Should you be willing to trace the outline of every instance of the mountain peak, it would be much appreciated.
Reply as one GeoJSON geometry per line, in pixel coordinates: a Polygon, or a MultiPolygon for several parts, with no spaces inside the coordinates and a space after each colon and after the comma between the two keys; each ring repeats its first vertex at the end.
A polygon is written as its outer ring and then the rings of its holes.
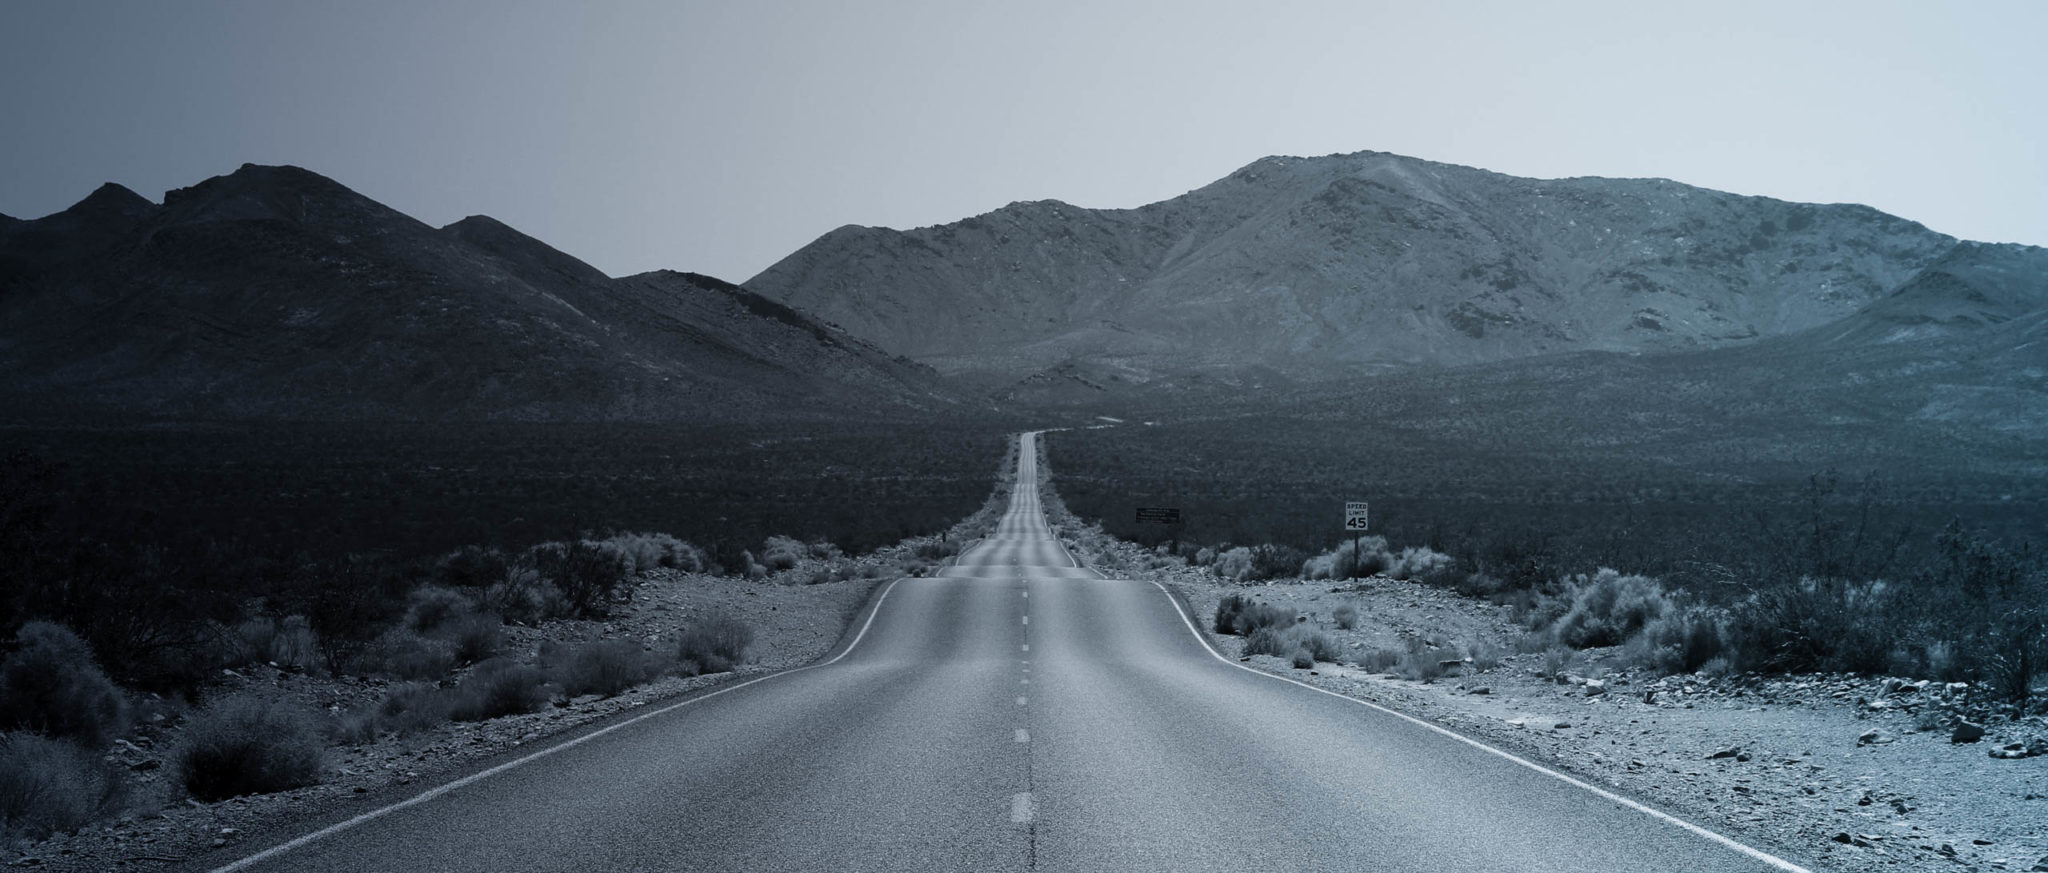
{"type": "Polygon", "coordinates": [[[441,232],[453,236],[474,247],[488,252],[504,260],[532,269],[540,269],[571,279],[589,282],[601,282],[609,279],[601,271],[539,240],[487,215],[471,215],[441,228],[441,232]]]}
{"type": "Polygon", "coordinates": [[[402,214],[385,207],[327,177],[296,166],[244,164],[231,174],[213,177],[192,186],[165,192],[165,208],[175,210],[180,221],[282,220],[300,222],[374,215],[380,219],[403,218],[402,214]]]}

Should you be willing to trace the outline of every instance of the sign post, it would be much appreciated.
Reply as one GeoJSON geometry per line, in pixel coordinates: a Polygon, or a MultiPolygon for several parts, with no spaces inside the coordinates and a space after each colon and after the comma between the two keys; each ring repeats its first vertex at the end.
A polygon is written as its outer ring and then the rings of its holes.
{"type": "Polygon", "coordinates": [[[1178,554],[1178,534],[1181,521],[1179,508],[1155,507],[1137,507],[1135,515],[1136,524],[1163,524],[1172,526],[1170,550],[1178,554]]]}
{"type": "Polygon", "coordinates": [[[1362,565],[1362,557],[1359,552],[1363,534],[1368,528],[1368,503],[1361,501],[1344,503],[1344,529],[1352,534],[1354,538],[1353,578],[1357,578],[1359,570],[1362,565]]]}

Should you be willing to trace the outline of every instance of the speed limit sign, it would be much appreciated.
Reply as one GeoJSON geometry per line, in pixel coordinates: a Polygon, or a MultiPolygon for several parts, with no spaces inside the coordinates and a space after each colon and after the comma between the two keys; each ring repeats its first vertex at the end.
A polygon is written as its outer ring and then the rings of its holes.
{"type": "Polygon", "coordinates": [[[1349,532],[1360,532],[1368,529],[1368,504],[1364,502],[1346,502],[1345,507],[1344,529],[1349,532]]]}

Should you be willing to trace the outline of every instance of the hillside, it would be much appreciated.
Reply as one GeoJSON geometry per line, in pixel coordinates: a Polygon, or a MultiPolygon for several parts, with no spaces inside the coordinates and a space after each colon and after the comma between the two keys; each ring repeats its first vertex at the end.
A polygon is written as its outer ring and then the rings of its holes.
{"type": "Polygon", "coordinates": [[[1266,158],[1186,195],[1134,209],[1095,210],[1049,201],[1018,203],[958,222],[906,231],[851,226],[832,231],[745,284],[943,371],[980,376],[1033,396],[1085,395],[1121,382],[1248,386],[1342,379],[1404,365],[1464,365],[1571,352],[1657,352],[1711,349],[1800,333],[1839,322],[1920,282],[1941,294],[1936,275],[1987,277],[2016,267],[2028,283],[2043,276],[2041,249],[1971,245],[1864,206],[1803,204],[1710,191],[1663,180],[1585,178],[1537,180],[1367,151],[1319,158],[1266,158]]]}
{"type": "Polygon", "coordinates": [[[935,373],[889,356],[725,283],[681,275],[616,280],[489,217],[477,216],[435,229],[304,169],[247,165],[234,173],[167,193],[161,206],[116,185],[106,185],[70,209],[35,221],[0,224],[0,396],[23,413],[227,417],[574,420],[718,419],[854,405],[908,410],[951,406],[935,373]]]}

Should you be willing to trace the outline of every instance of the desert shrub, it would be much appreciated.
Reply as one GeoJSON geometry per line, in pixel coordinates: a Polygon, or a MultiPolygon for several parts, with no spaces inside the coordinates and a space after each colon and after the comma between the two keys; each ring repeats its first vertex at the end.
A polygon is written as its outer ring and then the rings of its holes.
{"type": "Polygon", "coordinates": [[[807,546],[796,539],[784,536],[772,536],[767,539],[760,561],[771,571],[780,571],[792,569],[808,554],[809,550],[807,546]]]}
{"type": "Polygon", "coordinates": [[[406,682],[392,687],[381,700],[374,704],[345,715],[333,725],[329,735],[336,743],[358,745],[374,741],[379,734],[386,732],[407,736],[435,728],[449,720],[450,696],[432,683],[406,682]]]}
{"type": "Polygon", "coordinates": [[[1726,653],[1725,628],[1727,617],[1725,610],[1694,604],[1669,610],[1646,624],[1640,633],[1627,643],[1627,657],[1635,664],[1659,674],[1696,673],[1710,661],[1726,653]]]}
{"type": "Polygon", "coordinates": [[[704,551],[696,546],[665,533],[620,533],[607,538],[604,542],[617,548],[628,558],[629,572],[638,573],[657,568],[671,568],[693,573],[703,571],[708,561],[704,551]]]}
{"type": "Polygon", "coordinates": [[[471,599],[457,591],[436,586],[422,586],[411,593],[408,598],[409,603],[405,622],[407,626],[420,633],[429,633],[471,612],[472,604],[471,599]]]}
{"type": "Polygon", "coordinates": [[[1332,614],[1333,620],[1337,627],[1344,630],[1351,630],[1356,628],[1358,616],[1358,611],[1355,605],[1347,603],[1336,607],[1332,614]]]}
{"type": "Polygon", "coordinates": [[[451,697],[433,684],[412,682],[393,687],[375,709],[380,729],[396,732],[402,736],[429,730],[449,720],[451,697]]]}
{"type": "Polygon", "coordinates": [[[551,697],[546,686],[548,677],[541,669],[504,658],[497,658],[478,665],[454,688],[449,691],[449,718],[458,721],[480,721],[503,716],[533,712],[547,704],[551,697]]]}
{"type": "Polygon", "coordinates": [[[938,561],[958,553],[959,549],[958,540],[932,540],[928,539],[918,542],[913,548],[913,552],[916,557],[929,561],[938,561]]]}
{"type": "Polygon", "coordinates": [[[1361,668],[1372,672],[1383,673],[1390,672],[1400,663],[1403,653],[1399,650],[1384,648],[1377,648],[1361,656],[1355,663],[1361,668]]]}
{"type": "Polygon", "coordinates": [[[72,743],[24,733],[0,734],[0,836],[10,842],[16,839],[40,840],[57,833],[74,831],[118,810],[124,793],[119,776],[97,755],[72,743]]]}
{"type": "Polygon", "coordinates": [[[337,673],[351,672],[385,629],[398,617],[405,594],[413,586],[403,573],[373,555],[351,555],[340,559],[300,568],[294,585],[303,602],[298,604],[311,625],[328,670],[337,673]]]}
{"type": "Polygon", "coordinates": [[[1451,557],[1424,546],[1405,547],[1385,572],[1393,578],[1441,585],[1446,583],[1455,571],[1455,563],[1451,557]]]}
{"type": "Polygon", "coordinates": [[[285,790],[315,783],[320,774],[322,745],[309,716],[294,708],[253,694],[222,699],[200,711],[186,726],[171,759],[179,781],[194,798],[205,801],[285,790]]]}
{"type": "Polygon", "coordinates": [[[1425,683],[1430,683],[1443,676],[1446,671],[1442,664],[1442,652],[1428,648],[1417,641],[1411,640],[1409,647],[1394,666],[1392,672],[1396,675],[1409,680],[1425,683]]]}
{"type": "Polygon", "coordinates": [[[451,672],[458,663],[453,644],[442,640],[429,638],[404,630],[394,630],[384,635],[361,660],[367,672],[374,675],[401,680],[437,680],[451,672]]]}
{"type": "Polygon", "coordinates": [[[1671,608],[1670,599],[1657,579],[1624,574],[1602,567],[1592,576],[1581,574],[1569,580],[1561,599],[1568,607],[1552,628],[1557,639],[1572,648],[1587,648],[1619,645],[1671,608]]]}
{"type": "Polygon", "coordinates": [[[743,569],[743,575],[750,580],[757,580],[765,578],[770,571],[768,567],[758,562],[751,551],[743,550],[741,562],[743,569]]]}
{"type": "Polygon", "coordinates": [[[441,584],[458,588],[483,589],[502,581],[512,564],[504,553],[495,548],[471,545],[463,547],[445,556],[436,564],[434,576],[441,584]]]}
{"type": "Polygon", "coordinates": [[[1340,659],[1341,651],[1334,641],[1324,634],[1311,631],[1304,627],[1298,626],[1294,636],[1299,649],[1306,652],[1316,661],[1335,663],[1340,659]]]}
{"type": "Polygon", "coordinates": [[[678,670],[685,675],[730,671],[742,663],[753,640],[753,629],[735,616],[720,610],[706,613],[684,628],[677,642],[678,670]]]}
{"type": "Polygon", "coordinates": [[[1838,671],[1872,673],[1885,671],[1900,628],[1890,609],[1889,586],[1882,582],[1851,583],[1842,580],[1805,578],[1796,583],[1763,589],[1737,605],[1726,628],[1726,640],[1734,662],[1743,669],[1765,672],[1838,671]]]}
{"type": "Polygon", "coordinates": [[[568,605],[570,613],[577,616],[603,616],[619,594],[627,575],[629,560],[624,552],[616,546],[606,543],[576,539],[563,542],[542,543],[528,550],[523,559],[559,591],[568,605]]]}
{"type": "Polygon", "coordinates": [[[1551,645],[1543,651],[1543,660],[1539,670],[1539,675],[1554,681],[1563,681],[1575,664],[1578,652],[1564,645],[1551,645]]]}
{"type": "Polygon", "coordinates": [[[561,590],[532,567],[522,566],[510,569],[504,578],[487,589],[483,598],[483,606],[487,611],[499,614],[509,620],[532,626],[548,619],[568,616],[571,612],[571,606],[561,590]]]}
{"type": "Polygon", "coordinates": [[[437,635],[452,645],[455,659],[460,663],[466,664],[479,662],[495,655],[501,645],[503,619],[493,613],[479,613],[465,616],[439,629],[437,635]]]}
{"type": "Polygon", "coordinates": [[[1301,566],[1300,575],[1308,579],[1341,579],[1370,576],[1386,571],[1392,562],[1384,537],[1368,536],[1342,542],[1334,550],[1308,558],[1301,566]]]}
{"type": "Polygon", "coordinates": [[[1230,595],[1220,601],[1216,613],[1214,627],[1220,633],[1248,636],[1261,628],[1292,626],[1299,618],[1293,610],[1280,608],[1239,595],[1230,595]]]}
{"type": "Polygon", "coordinates": [[[1292,641],[1281,628],[1272,626],[1260,626],[1246,635],[1243,651],[1245,655],[1255,655],[1262,654],[1283,657],[1290,656],[1295,647],[1292,641]]]}
{"type": "Polygon", "coordinates": [[[1213,563],[1214,571],[1219,577],[1232,581],[1243,581],[1252,573],[1252,550],[1242,546],[1229,549],[1216,558],[1213,563]]]}
{"type": "Polygon", "coordinates": [[[1292,656],[1291,665],[1296,669],[1310,669],[1314,667],[1316,662],[1311,653],[1305,649],[1296,649],[1292,656]]]}
{"type": "Polygon", "coordinates": [[[228,666],[255,663],[274,663],[283,668],[310,669],[317,665],[319,653],[318,643],[306,618],[298,614],[278,618],[270,616],[255,616],[238,623],[228,635],[229,650],[225,659],[228,666]]]}
{"type": "Polygon", "coordinates": [[[564,694],[571,697],[594,693],[608,698],[652,680],[660,674],[664,665],[651,653],[632,641],[614,639],[597,641],[562,647],[556,651],[542,653],[543,661],[549,663],[551,675],[564,694]]]}
{"type": "Polygon", "coordinates": [[[0,730],[26,730],[46,736],[72,740],[94,749],[104,747],[126,728],[126,702],[120,692],[100,669],[89,646],[67,627],[49,622],[35,621],[24,624],[16,634],[17,649],[0,667],[0,730]]]}
{"type": "Polygon", "coordinates": [[[1193,566],[1208,566],[1213,564],[1217,558],[1217,553],[1214,548],[1204,547],[1197,550],[1191,562],[1193,566]]]}

